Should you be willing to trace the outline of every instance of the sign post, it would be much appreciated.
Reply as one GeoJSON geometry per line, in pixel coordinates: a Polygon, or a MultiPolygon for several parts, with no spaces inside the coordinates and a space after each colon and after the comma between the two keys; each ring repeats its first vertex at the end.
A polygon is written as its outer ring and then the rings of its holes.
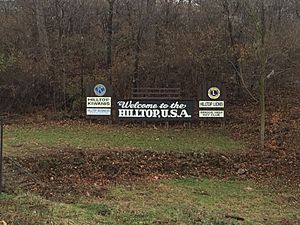
{"type": "Polygon", "coordinates": [[[0,194],[4,191],[3,178],[4,178],[3,173],[3,120],[0,116],[0,194]]]}

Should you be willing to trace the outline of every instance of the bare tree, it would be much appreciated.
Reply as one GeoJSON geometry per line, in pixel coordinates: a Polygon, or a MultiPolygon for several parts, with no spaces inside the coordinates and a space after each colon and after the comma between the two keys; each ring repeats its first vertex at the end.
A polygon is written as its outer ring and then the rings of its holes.
{"type": "Polygon", "coordinates": [[[42,52],[42,56],[46,64],[46,67],[49,67],[51,64],[51,58],[50,49],[47,31],[46,29],[45,20],[44,9],[43,4],[44,6],[44,1],[42,0],[35,0],[35,4],[36,22],[38,30],[39,38],[39,46],[42,52]]]}
{"type": "Polygon", "coordinates": [[[107,22],[106,47],[107,54],[106,57],[106,64],[108,71],[109,69],[108,76],[108,81],[111,86],[112,84],[112,77],[111,73],[112,59],[112,49],[113,31],[113,24],[114,8],[115,0],[107,0],[108,4],[109,4],[107,22]]]}
{"type": "Polygon", "coordinates": [[[266,36],[266,15],[265,0],[260,0],[259,3],[259,16],[257,28],[258,36],[258,51],[260,62],[260,115],[260,143],[261,149],[264,149],[265,141],[265,129],[266,111],[265,94],[266,84],[265,86],[266,78],[266,65],[267,61],[266,50],[265,42],[266,36]]]}

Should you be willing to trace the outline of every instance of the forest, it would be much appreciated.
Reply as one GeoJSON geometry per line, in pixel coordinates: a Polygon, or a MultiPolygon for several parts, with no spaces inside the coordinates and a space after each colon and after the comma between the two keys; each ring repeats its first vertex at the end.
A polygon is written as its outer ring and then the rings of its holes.
{"type": "Polygon", "coordinates": [[[87,83],[103,81],[112,85],[116,98],[130,98],[132,87],[179,87],[183,98],[197,99],[199,86],[203,80],[223,82],[228,89],[228,101],[237,104],[241,102],[258,103],[260,94],[259,85],[265,85],[266,93],[282,90],[290,84],[299,84],[300,56],[300,2],[296,0],[218,0],[212,1],[202,0],[0,0],[0,105],[2,113],[30,113],[41,109],[55,112],[82,113],[85,106],[85,91],[87,83]]]}
{"type": "Polygon", "coordinates": [[[300,225],[300,153],[300,0],[0,0],[0,225],[100,225],[277,225],[300,225]]]}

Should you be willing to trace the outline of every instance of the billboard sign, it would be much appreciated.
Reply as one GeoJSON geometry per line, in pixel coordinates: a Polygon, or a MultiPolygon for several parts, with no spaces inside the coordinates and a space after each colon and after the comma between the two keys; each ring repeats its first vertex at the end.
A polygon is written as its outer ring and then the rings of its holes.
{"type": "Polygon", "coordinates": [[[193,101],[187,100],[146,100],[117,100],[117,117],[120,119],[144,120],[153,121],[188,121],[192,120],[193,108],[193,101]]]}

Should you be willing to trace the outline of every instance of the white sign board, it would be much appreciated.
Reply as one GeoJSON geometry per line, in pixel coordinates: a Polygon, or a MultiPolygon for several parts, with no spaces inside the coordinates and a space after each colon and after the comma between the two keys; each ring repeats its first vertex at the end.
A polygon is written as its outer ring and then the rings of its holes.
{"type": "Polygon", "coordinates": [[[220,118],[224,117],[224,111],[215,111],[205,110],[201,110],[203,111],[199,111],[199,117],[204,118],[208,117],[213,118],[220,117],[220,118]]]}
{"type": "Polygon", "coordinates": [[[110,116],[111,114],[111,109],[101,108],[87,108],[86,111],[87,116],[110,116]]]}
{"type": "Polygon", "coordinates": [[[111,106],[111,97],[87,97],[86,102],[86,107],[93,108],[110,108],[111,106]]]}
{"type": "Polygon", "coordinates": [[[224,101],[199,101],[199,107],[202,108],[224,108],[224,101]]]}

